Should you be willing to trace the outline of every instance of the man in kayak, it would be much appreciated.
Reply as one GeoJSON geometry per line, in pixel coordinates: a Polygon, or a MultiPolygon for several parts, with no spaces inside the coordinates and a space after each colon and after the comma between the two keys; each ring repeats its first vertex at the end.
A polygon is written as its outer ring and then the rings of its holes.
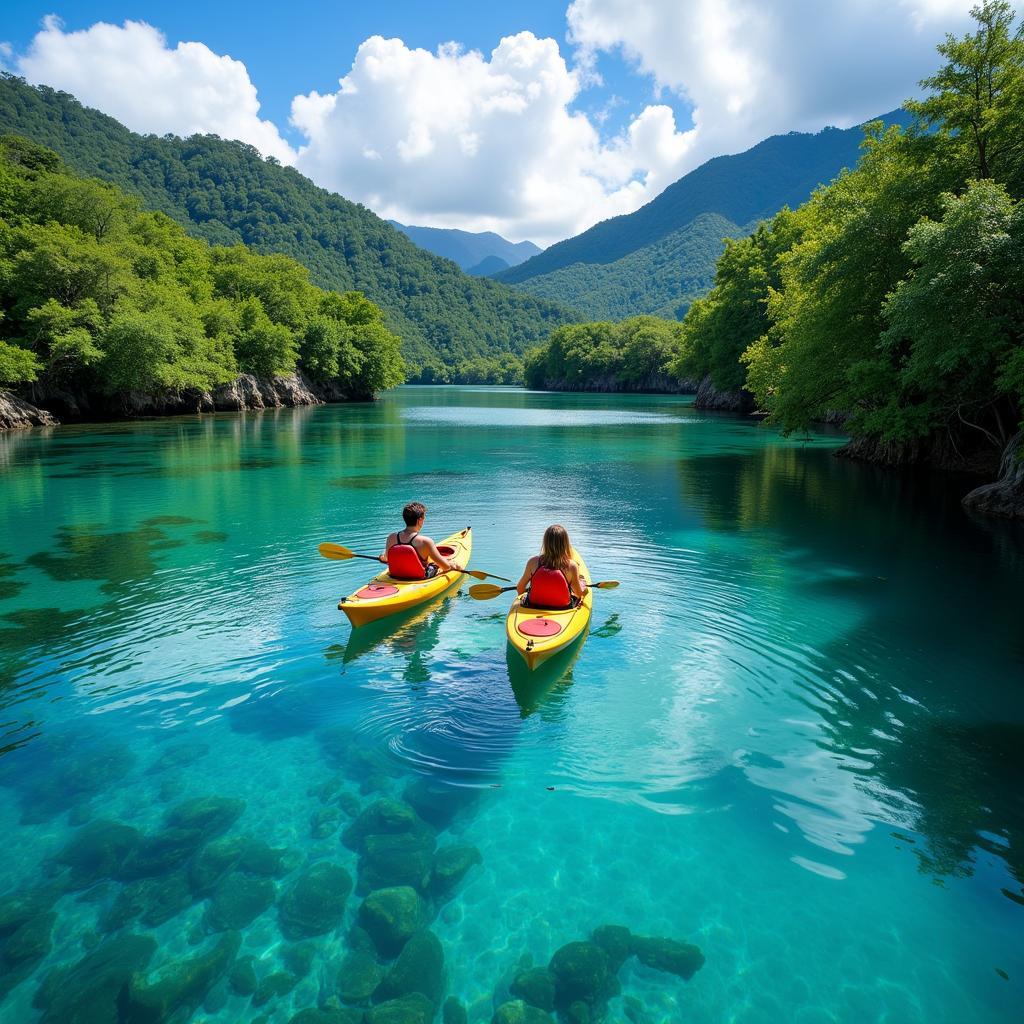
{"type": "Polygon", "coordinates": [[[406,528],[388,536],[384,553],[379,556],[380,561],[388,565],[390,575],[397,579],[410,580],[434,578],[439,571],[460,570],[462,566],[446,559],[440,552],[432,539],[421,534],[427,509],[421,502],[411,502],[405,506],[402,514],[406,528]]]}
{"type": "Polygon", "coordinates": [[[548,527],[543,536],[540,554],[534,556],[529,560],[517,585],[517,593],[527,595],[524,604],[528,607],[554,610],[572,608],[581,601],[587,589],[587,582],[581,579],[577,563],[572,557],[572,546],[566,528],[556,524],[548,527]]]}

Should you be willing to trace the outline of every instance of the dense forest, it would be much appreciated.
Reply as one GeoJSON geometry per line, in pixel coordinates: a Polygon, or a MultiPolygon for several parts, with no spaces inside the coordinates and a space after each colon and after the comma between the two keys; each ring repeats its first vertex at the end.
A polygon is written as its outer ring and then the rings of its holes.
{"type": "Polygon", "coordinates": [[[71,174],[54,152],[18,136],[0,136],[0,386],[31,386],[35,392],[109,396],[209,391],[247,372],[259,377],[291,374],[297,369],[340,396],[363,399],[403,381],[399,338],[386,327],[381,310],[361,294],[324,291],[310,283],[308,270],[287,256],[258,256],[242,245],[214,246],[188,236],[182,227],[162,213],[143,211],[137,198],[108,183],[71,174]]]}
{"type": "Polygon", "coordinates": [[[103,113],[81,106],[72,96],[44,87],[34,88],[8,74],[0,76],[0,132],[17,133],[54,150],[78,173],[107,180],[140,197],[145,208],[164,212],[193,235],[216,245],[232,246],[242,242],[258,252],[288,255],[309,269],[313,284],[339,291],[359,290],[384,310],[388,327],[401,337],[410,380],[464,380],[463,372],[501,375],[504,353],[519,353],[543,339],[553,326],[574,318],[561,307],[485,279],[468,276],[453,263],[418,248],[406,236],[362,206],[320,188],[294,170],[262,157],[252,146],[201,135],[187,139],[137,135],[103,113]]]}
{"type": "Polygon", "coordinates": [[[568,325],[555,329],[547,343],[528,352],[523,358],[525,383],[529,388],[577,391],[616,391],[671,392],[681,390],[682,384],[670,371],[681,355],[682,326],[679,322],[650,316],[639,316],[619,322],[599,322],[568,325]]]}
{"type": "Polygon", "coordinates": [[[914,120],[906,130],[876,124],[868,129],[860,162],[794,211],[783,211],[750,238],[727,243],[711,294],[694,304],[684,320],[683,351],[674,369],[685,377],[709,373],[719,388],[747,387],[771,421],[787,431],[799,430],[837,410],[847,415],[846,428],[856,439],[854,451],[885,462],[927,461],[961,468],[992,466],[1018,428],[1024,406],[1024,70],[1024,38],[1009,4],[989,1],[973,10],[978,30],[960,39],[950,37],[938,48],[945,62],[923,85],[926,98],[906,104],[914,120]]]}

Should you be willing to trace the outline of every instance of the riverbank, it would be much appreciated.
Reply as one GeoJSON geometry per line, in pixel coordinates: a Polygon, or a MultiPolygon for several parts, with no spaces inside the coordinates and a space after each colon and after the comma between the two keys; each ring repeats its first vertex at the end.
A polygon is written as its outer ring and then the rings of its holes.
{"type": "Polygon", "coordinates": [[[313,382],[301,373],[263,378],[244,373],[226,385],[209,391],[191,390],[158,394],[132,392],[110,396],[49,389],[27,397],[0,391],[0,430],[19,429],[36,426],[55,426],[62,422],[89,422],[221,412],[240,412],[276,408],[310,406],[328,403],[372,400],[373,395],[355,395],[347,393],[334,381],[326,385],[313,382]]]}

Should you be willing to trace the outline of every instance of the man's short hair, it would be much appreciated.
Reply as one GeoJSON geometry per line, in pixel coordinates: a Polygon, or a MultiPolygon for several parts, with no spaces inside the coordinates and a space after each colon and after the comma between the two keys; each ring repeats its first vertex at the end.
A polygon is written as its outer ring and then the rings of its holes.
{"type": "Polygon", "coordinates": [[[419,502],[410,502],[403,508],[403,519],[407,527],[412,527],[424,516],[427,510],[425,505],[419,502]]]}

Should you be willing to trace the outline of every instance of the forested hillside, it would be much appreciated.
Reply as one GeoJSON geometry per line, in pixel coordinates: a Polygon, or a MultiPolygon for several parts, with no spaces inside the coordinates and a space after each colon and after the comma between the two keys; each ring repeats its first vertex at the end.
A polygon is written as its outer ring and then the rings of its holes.
{"type": "Polygon", "coordinates": [[[243,246],[217,247],[187,236],[183,228],[163,214],[141,211],[138,199],[107,183],[71,174],[54,153],[20,136],[0,135],[0,386],[31,386],[35,401],[116,408],[118,398],[207,392],[233,381],[241,372],[267,379],[299,370],[337,397],[364,399],[403,380],[398,338],[385,327],[381,310],[358,293],[326,292],[310,284],[308,270],[286,256],[258,256],[243,246]]]}
{"type": "Polygon", "coordinates": [[[693,222],[659,240],[612,263],[577,263],[531,279],[522,286],[532,294],[564,303],[595,318],[617,320],[642,312],[677,319],[681,318],[693,300],[707,293],[713,284],[715,263],[724,248],[726,238],[742,237],[748,230],[717,214],[700,214],[693,222]]]}
{"type": "MultiPolygon", "coordinates": [[[[805,201],[816,187],[833,179],[843,168],[855,165],[863,132],[860,127],[843,130],[828,128],[816,134],[796,133],[772,137],[741,154],[714,158],[677,181],[640,210],[599,223],[582,234],[555,245],[517,267],[497,274],[495,278],[535,295],[572,306],[588,317],[621,317],[645,313],[681,316],[693,299],[705,293],[713,283],[715,262],[723,250],[724,238],[743,236],[784,207],[794,207],[805,201]]],[[[888,123],[909,121],[905,112],[895,112],[883,118],[888,123]]]]}
{"type": "MultiPolygon", "coordinates": [[[[869,132],[860,164],[794,211],[783,211],[750,238],[730,243],[718,266],[715,288],[692,306],[683,323],[683,353],[675,369],[686,376],[709,373],[719,388],[747,387],[770,420],[786,430],[801,430],[832,412],[847,413],[846,428],[856,439],[850,453],[893,464],[922,461],[959,468],[992,468],[1024,443],[1024,434],[1012,440],[1024,413],[1024,86],[1024,39],[1007,4],[988,1],[974,11],[978,31],[961,39],[950,38],[938,48],[946,62],[924,84],[927,98],[907,104],[916,121],[908,130],[876,124],[869,132]]],[[[1024,515],[1024,493],[1017,494],[1015,509],[1024,515]]]]}
{"type": "Polygon", "coordinates": [[[165,212],[194,235],[217,245],[244,243],[259,252],[288,255],[308,268],[315,285],[342,291],[359,290],[385,310],[388,326],[399,334],[411,378],[440,379],[458,378],[460,362],[472,360],[477,367],[500,353],[519,353],[545,336],[553,326],[572,318],[562,308],[488,280],[470,277],[452,263],[418,248],[405,236],[365,208],[315,186],[295,170],[264,159],[250,146],[209,136],[186,139],[136,135],[103,113],[83,107],[72,97],[4,74],[0,79],[0,132],[18,133],[53,149],[76,171],[108,180],[141,197],[146,208],[165,212]]]}

